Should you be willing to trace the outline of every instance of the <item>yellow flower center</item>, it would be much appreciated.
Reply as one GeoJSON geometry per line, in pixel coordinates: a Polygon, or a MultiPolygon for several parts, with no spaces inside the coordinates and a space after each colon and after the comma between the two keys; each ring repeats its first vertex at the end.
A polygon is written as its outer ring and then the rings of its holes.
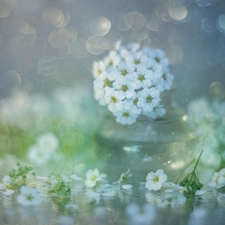
{"type": "Polygon", "coordinates": [[[145,80],[145,79],[144,75],[139,74],[141,75],[138,76],[138,80],[141,81],[145,80]]]}
{"type": "Polygon", "coordinates": [[[104,86],[106,87],[107,86],[111,86],[111,82],[107,77],[104,81],[104,86]]]}
{"type": "Polygon", "coordinates": [[[10,184],[8,186],[7,184],[7,189],[12,190],[13,190],[13,186],[14,185],[10,184]]]}
{"type": "Polygon", "coordinates": [[[146,99],[147,104],[148,102],[152,102],[153,99],[152,96],[147,96],[146,99]]]}
{"type": "Polygon", "coordinates": [[[158,64],[160,62],[160,58],[156,57],[155,56],[155,60],[158,64]]]}
{"type": "Polygon", "coordinates": [[[123,117],[129,117],[130,116],[128,112],[124,112],[123,115],[123,117]]]}
{"type": "Polygon", "coordinates": [[[111,101],[114,103],[118,102],[116,101],[118,100],[114,97],[116,96],[111,96],[111,101]]]}
{"type": "Polygon", "coordinates": [[[135,59],[134,62],[135,66],[136,65],[140,64],[141,61],[139,59],[135,59]]]}
{"type": "Polygon", "coordinates": [[[162,76],[164,80],[167,80],[166,74],[163,74],[162,76]]]}
{"type": "Polygon", "coordinates": [[[128,88],[127,85],[122,85],[121,88],[122,91],[125,92],[129,89],[128,88]]]}
{"type": "Polygon", "coordinates": [[[34,198],[30,195],[27,195],[26,198],[29,202],[30,201],[34,198]]]}
{"type": "Polygon", "coordinates": [[[139,98],[135,98],[133,101],[134,105],[137,105],[138,99],[139,98]]]}
{"type": "Polygon", "coordinates": [[[103,71],[100,69],[99,68],[97,72],[98,74],[99,76],[103,71]]]}
{"type": "Polygon", "coordinates": [[[95,181],[97,179],[97,175],[96,177],[95,175],[91,177],[91,181],[95,181]]]}
{"type": "Polygon", "coordinates": [[[121,75],[126,76],[128,72],[125,70],[121,70],[121,75]]]}
{"type": "Polygon", "coordinates": [[[114,65],[113,64],[113,61],[111,59],[108,64],[110,66],[114,65]]]}
{"type": "Polygon", "coordinates": [[[154,183],[157,183],[159,181],[159,177],[157,176],[156,175],[153,179],[154,183]]]}

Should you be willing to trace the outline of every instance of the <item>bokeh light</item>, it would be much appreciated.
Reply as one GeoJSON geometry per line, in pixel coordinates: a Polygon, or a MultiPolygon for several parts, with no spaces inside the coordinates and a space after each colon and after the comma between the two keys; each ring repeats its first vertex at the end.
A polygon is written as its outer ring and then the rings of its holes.
{"type": "Polygon", "coordinates": [[[108,33],[111,27],[111,22],[105,17],[95,17],[89,24],[89,28],[91,32],[95,35],[102,36],[108,33]]]}
{"type": "Polygon", "coordinates": [[[218,82],[213,82],[210,86],[208,91],[209,93],[209,95],[212,99],[221,100],[225,97],[225,87],[222,83],[218,82]]]}
{"type": "Polygon", "coordinates": [[[0,87],[2,90],[3,88],[5,92],[9,92],[13,90],[14,89],[19,87],[21,83],[21,79],[20,75],[15,71],[13,70],[9,70],[4,73],[4,74],[1,78],[0,83],[0,87]]]}
{"type": "Polygon", "coordinates": [[[59,66],[58,60],[52,55],[46,55],[41,58],[40,59],[37,63],[37,73],[44,76],[47,76],[55,74],[59,66]]]}
{"type": "MultiPolygon", "coordinates": [[[[57,74],[61,64],[66,65],[72,63],[74,72],[80,64],[79,70],[89,86],[91,82],[91,70],[93,61],[101,57],[114,47],[115,43],[119,40],[125,44],[129,42],[138,42],[143,46],[147,46],[165,51],[173,70],[178,74],[188,73],[184,79],[175,79],[180,87],[188,81],[192,87],[192,79],[200,81],[201,74],[205,74],[206,80],[210,78],[210,72],[206,73],[199,70],[218,65],[225,69],[224,51],[225,43],[224,7],[220,0],[172,0],[168,1],[146,0],[139,4],[133,0],[128,5],[126,0],[117,1],[87,0],[69,0],[50,2],[42,0],[0,0],[0,47],[3,63],[0,71],[2,75],[9,70],[15,70],[21,77],[21,88],[28,88],[28,90],[43,90],[47,91],[47,87],[70,85],[69,82],[61,82],[57,74]],[[189,69],[193,70],[190,74],[189,69]]],[[[200,87],[199,92],[208,92],[206,85],[200,87]]]]}
{"type": "MultiPolygon", "coordinates": [[[[105,58],[109,52],[118,48],[118,41],[124,46],[130,43],[140,44],[139,50],[148,47],[154,50],[160,49],[168,57],[165,61],[174,77],[172,90],[165,92],[166,99],[162,104],[166,107],[171,104],[177,111],[183,123],[188,124],[193,119],[190,111],[196,114],[195,130],[191,130],[186,136],[191,142],[190,151],[197,153],[194,148],[194,139],[200,136],[197,149],[205,148],[208,155],[218,154],[207,162],[218,169],[221,160],[225,161],[224,147],[225,107],[225,0],[57,0],[0,0],[0,164],[0,174],[5,164],[12,165],[16,157],[6,160],[2,156],[9,153],[29,161],[28,151],[36,142],[38,135],[46,131],[55,135],[61,143],[51,159],[57,167],[62,152],[71,160],[66,151],[71,149],[72,155],[86,162],[81,165],[75,164],[75,169],[91,167],[97,167],[98,161],[95,149],[98,143],[93,137],[104,129],[97,129],[97,123],[102,119],[105,112],[103,108],[98,107],[93,95],[93,63],[106,59],[108,65],[113,64],[111,58],[105,58]],[[214,151],[208,153],[210,145],[214,151]],[[209,125],[215,123],[212,130],[209,125]],[[204,140],[203,133],[207,136],[204,140]]],[[[66,199],[67,203],[52,198],[48,205],[44,203],[43,208],[51,205],[52,211],[45,217],[44,208],[39,210],[36,216],[41,218],[38,224],[47,223],[74,224],[74,220],[77,224],[122,224],[127,223],[126,206],[132,196],[134,201],[151,202],[150,192],[145,193],[143,184],[140,182],[129,191],[129,185],[114,187],[109,192],[101,193],[99,187],[89,190],[78,187],[80,193],[74,198],[66,199]],[[94,196],[87,205],[83,197],[88,194],[94,196]],[[71,220],[71,207],[75,219],[71,220]],[[135,195],[141,191],[141,195],[136,198],[135,195]],[[77,208],[78,202],[83,204],[77,208]],[[116,205],[112,204],[114,197],[116,205]],[[119,201],[125,201],[120,206],[119,201]],[[74,204],[67,204],[72,200],[74,204]],[[62,218],[56,216],[64,214],[62,218]],[[119,217],[124,213],[123,218],[119,217]]],[[[5,198],[0,190],[0,217],[8,224],[15,224],[14,216],[19,219],[18,223],[27,225],[30,221],[26,217],[29,212],[14,204],[17,197],[5,198]],[[26,220],[23,224],[20,220],[26,220]]],[[[157,151],[163,152],[162,158],[158,154],[155,159],[151,153],[139,155],[143,146],[133,146],[129,144],[125,146],[129,151],[129,164],[140,156],[141,164],[157,164],[167,156],[171,158],[162,163],[162,166],[169,166],[174,169],[184,165],[183,160],[174,161],[170,154],[164,154],[165,150],[164,146],[157,151]]],[[[192,225],[196,222],[202,224],[201,217],[205,212],[190,215],[200,216],[193,223],[186,211],[189,205],[178,207],[181,211],[174,210],[167,205],[157,214],[155,224],[166,224],[175,222],[192,225]],[[165,223],[162,218],[165,212],[165,223]]],[[[174,155],[181,154],[180,148],[181,144],[171,144],[174,155]]],[[[148,126],[148,131],[160,140],[164,129],[157,134],[153,132],[154,126],[148,126]]],[[[222,189],[217,189],[215,198],[220,199],[224,207],[225,203],[224,196],[219,194],[222,189]]],[[[126,58],[128,53],[123,50],[124,60],[137,63],[138,59],[126,58]]],[[[222,215],[224,210],[218,201],[219,212],[215,210],[215,217],[222,215]]],[[[160,60],[155,56],[155,70],[161,70],[160,60]]],[[[172,129],[168,129],[168,140],[175,135],[172,129]]],[[[138,212],[139,218],[143,218],[144,204],[138,212]]],[[[115,149],[113,145],[113,153],[106,156],[113,162],[115,149]]],[[[209,168],[203,172],[207,175],[213,171],[209,168]]],[[[113,58],[115,51],[109,56],[118,63],[117,58],[113,58]]],[[[166,72],[160,82],[166,82],[166,72]]],[[[136,129],[141,135],[142,125],[136,129]]],[[[105,168],[105,157],[100,165],[105,168]]],[[[202,196],[199,201],[205,200],[209,196],[202,196]]],[[[108,148],[100,149],[100,153],[105,152],[108,148]]],[[[47,164],[41,169],[45,170],[51,163],[47,164]]],[[[168,112],[168,119],[174,112],[168,112]]],[[[84,182],[78,179],[73,183],[84,182]]],[[[170,197],[165,202],[172,202],[170,197]]],[[[72,165],[65,163],[66,168],[72,165]]],[[[139,72],[139,68],[131,73],[139,72]]],[[[155,122],[163,122],[164,118],[155,122]]],[[[131,179],[137,179],[136,174],[131,179]]],[[[111,188],[105,182],[107,189],[111,188]]],[[[100,86],[104,82],[98,81],[100,86]]],[[[132,100],[127,98],[128,104],[132,100]]],[[[120,158],[117,154],[114,159],[120,158]]],[[[164,194],[173,194],[172,191],[164,194]]],[[[106,131],[111,132],[111,127],[106,131]]]]}
{"type": "Polygon", "coordinates": [[[222,14],[218,16],[216,22],[216,26],[219,31],[223,33],[225,33],[225,14],[222,14]]]}
{"type": "Polygon", "coordinates": [[[13,9],[13,0],[2,0],[0,3],[0,18],[7,18],[5,17],[9,16],[13,9]]]}

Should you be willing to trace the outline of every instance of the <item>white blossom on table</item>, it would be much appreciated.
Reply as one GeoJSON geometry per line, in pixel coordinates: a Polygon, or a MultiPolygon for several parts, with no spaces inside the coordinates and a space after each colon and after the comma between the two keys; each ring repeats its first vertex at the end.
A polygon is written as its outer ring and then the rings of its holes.
{"type": "Polygon", "coordinates": [[[145,186],[148,190],[160,190],[165,182],[167,181],[167,176],[168,175],[164,174],[164,171],[160,169],[155,172],[151,172],[147,174],[145,186]]]}
{"type": "Polygon", "coordinates": [[[11,185],[12,181],[11,177],[7,175],[6,174],[3,178],[3,182],[1,183],[0,184],[0,190],[3,190],[3,194],[6,195],[12,195],[14,192],[14,190],[13,190],[11,185]]]}
{"type": "Polygon", "coordinates": [[[219,172],[215,172],[212,177],[212,179],[208,184],[208,186],[216,188],[220,188],[224,186],[225,186],[225,168],[222,168],[219,172]]]}
{"type": "Polygon", "coordinates": [[[20,194],[17,197],[17,201],[19,204],[28,206],[31,205],[39,205],[41,201],[41,199],[40,195],[37,190],[36,188],[32,188],[27,186],[22,186],[20,190],[20,194]]]}
{"type": "Polygon", "coordinates": [[[98,183],[96,182],[104,181],[105,177],[106,179],[106,174],[102,173],[100,173],[98,169],[93,169],[95,170],[88,170],[86,174],[86,178],[85,183],[86,186],[91,188],[93,187],[98,183]]]}
{"type": "Polygon", "coordinates": [[[124,46],[123,47],[119,41],[106,58],[101,61],[93,63],[94,89],[94,96],[100,105],[107,106],[109,111],[111,111],[116,118],[116,122],[123,124],[132,124],[136,122],[137,118],[141,115],[154,119],[158,117],[163,116],[166,112],[161,102],[160,94],[164,91],[170,89],[173,81],[173,76],[170,72],[168,66],[168,61],[163,51],[159,50],[155,50],[149,47],[145,47],[141,49],[139,44],[135,43],[124,46]]]}

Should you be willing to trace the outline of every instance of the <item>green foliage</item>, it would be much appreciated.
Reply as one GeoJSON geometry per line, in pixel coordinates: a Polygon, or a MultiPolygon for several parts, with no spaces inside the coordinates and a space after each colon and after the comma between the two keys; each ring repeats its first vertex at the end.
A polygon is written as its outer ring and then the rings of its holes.
{"type": "Polygon", "coordinates": [[[12,169],[9,173],[8,175],[11,177],[12,181],[10,185],[11,185],[11,189],[15,190],[15,191],[19,189],[22,185],[26,186],[27,180],[27,178],[29,174],[33,176],[37,175],[36,174],[33,170],[33,168],[29,166],[23,166],[18,161],[16,165],[17,167],[12,169]]]}
{"type": "Polygon", "coordinates": [[[187,195],[192,197],[193,196],[194,196],[196,191],[201,189],[203,186],[204,185],[200,183],[196,172],[197,166],[201,157],[201,156],[203,152],[203,150],[202,150],[196,162],[194,167],[191,171],[183,180],[183,181],[180,182],[180,185],[187,188],[187,195]]]}

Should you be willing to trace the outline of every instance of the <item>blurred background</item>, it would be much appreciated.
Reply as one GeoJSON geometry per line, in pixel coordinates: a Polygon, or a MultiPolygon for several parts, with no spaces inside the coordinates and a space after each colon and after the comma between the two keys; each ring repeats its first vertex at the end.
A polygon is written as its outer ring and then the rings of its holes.
{"type": "Polygon", "coordinates": [[[175,86],[178,91],[177,100],[184,106],[194,98],[199,96],[206,95],[213,99],[224,99],[225,93],[225,2],[220,0],[99,0],[0,0],[0,91],[1,103],[16,90],[21,89],[29,94],[37,93],[48,93],[62,86],[85,86],[88,90],[92,90],[92,62],[103,58],[118,40],[122,40],[123,45],[129,42],[138,42],[145,46],[146,45],[164,50],[169,60],[171,70],[175,77],[175,86]]]}

